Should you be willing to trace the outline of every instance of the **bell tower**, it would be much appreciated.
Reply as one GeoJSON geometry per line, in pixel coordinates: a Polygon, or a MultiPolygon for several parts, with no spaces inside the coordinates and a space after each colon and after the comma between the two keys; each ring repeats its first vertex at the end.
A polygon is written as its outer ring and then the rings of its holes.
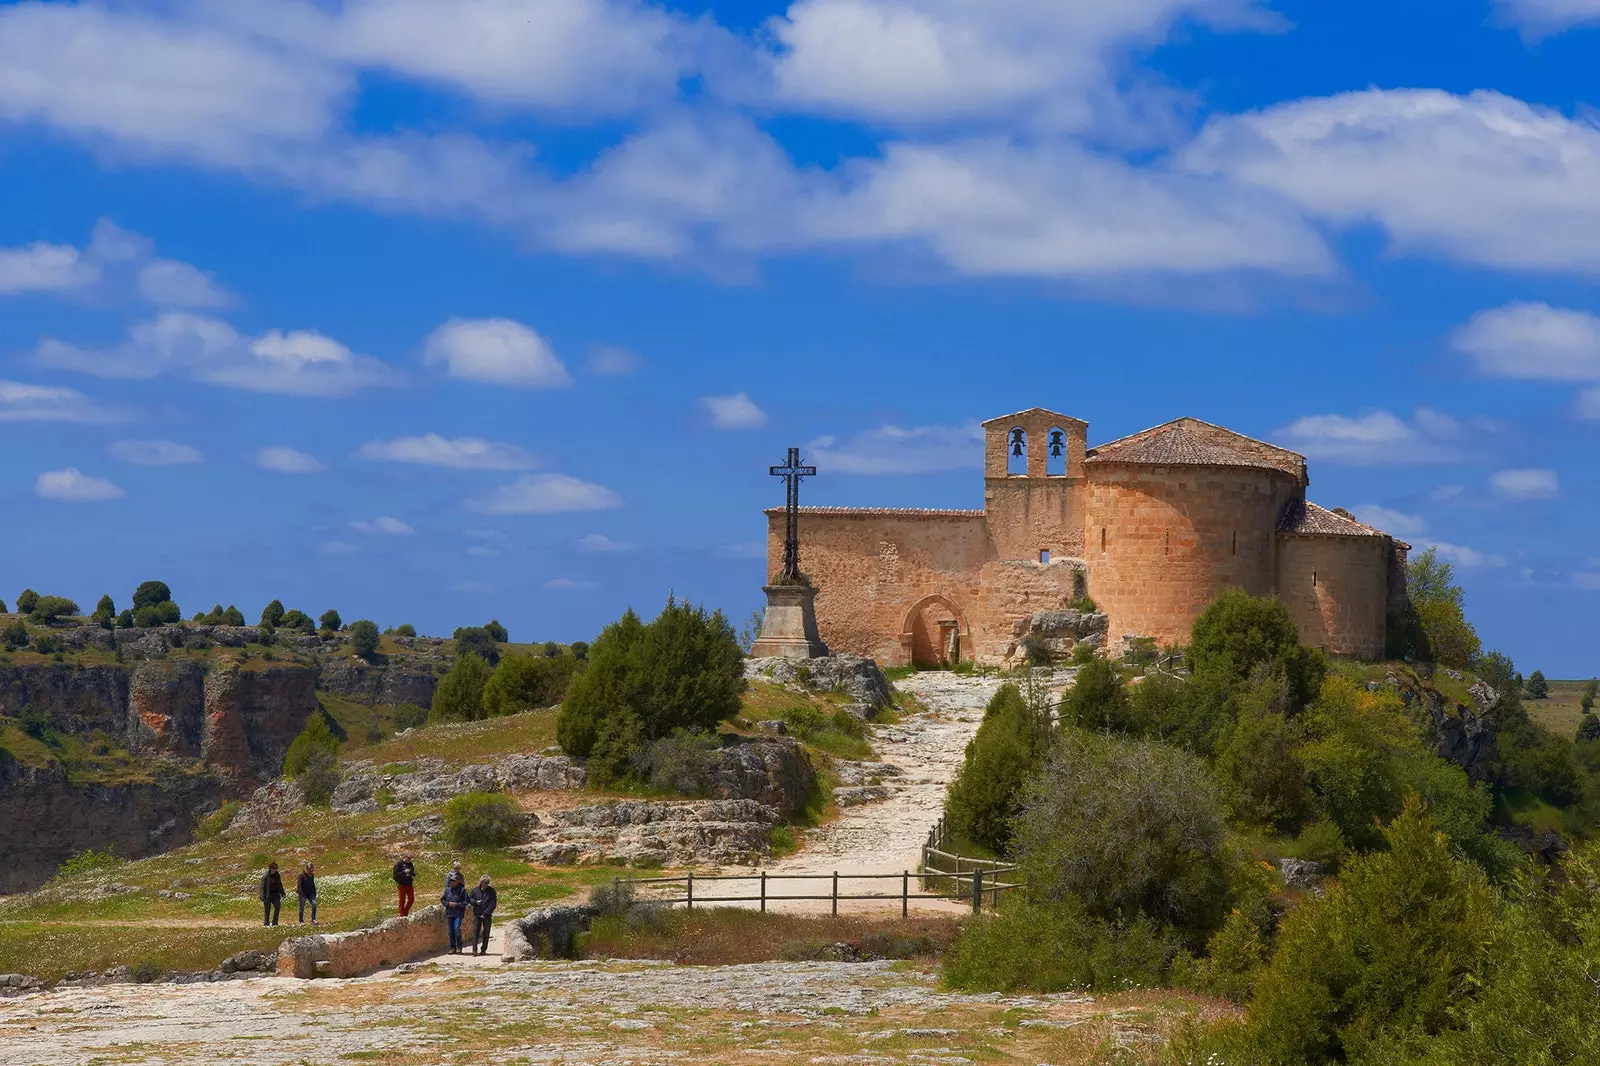
{"type": "Polygon", "coordinates": [[[985,510],[990,534],[1000,559],[1044,562],[1082,556],[1084,479],[1087,426],[1085,421],[1038,407],[985,421],[985,510]]]}

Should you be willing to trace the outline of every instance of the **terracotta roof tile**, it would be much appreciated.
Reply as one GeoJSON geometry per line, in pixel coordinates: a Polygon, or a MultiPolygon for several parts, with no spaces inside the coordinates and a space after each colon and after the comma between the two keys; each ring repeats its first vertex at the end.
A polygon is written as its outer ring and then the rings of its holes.
{"type": "Polygon", "coordinates": [[[1305,478],[1305,459],[1301,455],[1193,418],[1181,418],[1088,450],[1086,461],[1090,463],[1125,463],[1155,465],[1189,465],[1238,466],[1279,470],[1299,478],[1305,478]]]}
{"type": "Polygon", "coordinates": [[[1285,534],[1296,535],[1364,536],[1384,537],[1389,534],[1358,521],[1345,512],[1329,510],[1309,501],[1298,500],[1287,504],[1279,521],[1278,531],[1285,534]]]}

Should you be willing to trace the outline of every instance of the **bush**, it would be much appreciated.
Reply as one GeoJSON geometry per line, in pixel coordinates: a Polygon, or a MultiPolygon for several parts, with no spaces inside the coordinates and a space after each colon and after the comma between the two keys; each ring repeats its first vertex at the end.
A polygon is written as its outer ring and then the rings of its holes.
{"type": "Polygon", "coordinates": [[[307,805],[312,806],[328,806],[334,791],[342,779],[342,773],[335,753],[325,748],[318,747],[311,750],[301,767],[295,775],[295,781],[302,787],[307,805]]]}
{"type": "Polygon", "coordinates": [[[107,629],[112,628],[115,623],[117,613],[112,599],[109,594],[104,594],[99,600],[91,618],[93,623],[107,629]]]}
{"type": "Polygon", "coordinates": [[[348,629],[354,653],[364,659],[370,659],[377,653],[380,641],[378,626],[370,620],[363,619],[352,623],[348,629]]]}
{"type": "Polygon", "coordinates": [[[1043,902],[1079,898],[1089,915],[1111,921],[1133,921],[1139,914],[1177,929],[1197,945],[1218,926],[1227,908],[1229,877],[1221,805],[1208,770],[1198,758],[1163,745],[1065,729],[1041,768],[1024,785],[1012,842],[1031,898],[1043,902]]]}
{"type": "Polygon", "coordinates": [[[225,803],[216,810],[200,818],[196,823],[195,836],[201,840],[208,840],[216,837],[227,828],[242,806],[242,801],[232,800],[225,803]]]}
{"type": "Polygon", "coordinates": [[[170,600],[155,604],[138,606],[133,611],[133,623],[139,627],[148,628],[163,625],[177,624],[182,619],[177,605],[170,600]]]}
{"type": "Polygon", "coordinates": [[[1202,612],[1193,625],[1187,658],[1192,674],[1213,689],[1224,690],[1245,681],[1260,666],[1283,678],[1287,688],[1287,713],[1295,714],[1315,697],[1326,674],[1326,663],[1320,654],[1300,645],[1298,628],[1283,602],[1274,596],[1253,597],[1236,588],[1219,594],[1202,612]]]}
{"type": "Polygon", "coordinates": [[[286,752],[283,771],[285,777],[297,778],[310,762],[313,755],[320,751],[336,756],[340,743],[329,725],[325,713],[319,707],[308,719],[302,731],[291,743],[286,752]]]}
{"type": "Polygon", "coordinates": [[[36,623],[49,625],[63,617],[78,615],[79,605],[69,598],[52,595],[38,597],[30,613],[31,619],[36,623]]]}
{"type": "Polygon", "coordinates": [[[1536,669],[1529,676],[1526,683],[1526,694],[1533,699],[1546,699],[1549,695],[1549,684],[1542,671],[1536,669]]]}
{"type": "Polygon", "coordinates": [[[39,598],[39,594],[31,589],[24,589],[18,596],[16,602],[17,613],[30,614],[33,610],[39,598]]]}
{"type": "Polygon", "coordinates": [[[62,642],[58,637],[47,634],[37,634],[33,640],[34,650],[41,654],[57,654],[63,650],[62,642]]]}
{"type": "Polygon", "coordinates": [[[395,723],[397,731],[401,731],[418,728],[426,725],[429,715],[429,710],[418,706],[409,704],[402,704],[395,709],[395,723]]]}
{"type": "Polygon", "coordinates": [[[743,655],[731,626],[722,614],[670,598],[660,615],[646,626],[630,609],[619,621],[608,626],[589,651],[588,666],[574,677],[558,721],[558,742],[571,755],[599,757],[600,783],[632,761],[632,756],[650,742],[680,730],[714,730],[719,722],[737,715],[744,690],[743,655]]]}
{"type": "Polygon", "coordinates": [[[27,647],[32,639],[25,624],[20,618],[8,625],[0,636],[7,651],[15,651],[27,647]]]}
{"type": "Polygon", "coordinates": [[[1584,714],[1580,721],[1576,736],[1577,740],[1583,742],[1600,741],[1600,717],[1591,712],[1584,714]]]}
{"type": "Polygon", "coordinates": [[[1584,714],[1589,714],[1593,709],[1597,698],[1600,694],[1600,679],[1592,679],[1586,685],[1580,699],[1580,707],[1584,714]]]}
{"type": "Polygon", "coordinates": [[[276,628],[284,624],[286,611],[281,600],[274,599],[262,611],[259,623],[261,627],[276,628]]]}
{"type": "Polygon", "coordinates": [[[634,768],[638,776],[652,788],[687,796],[702,796],[711,793],[712,775],[721,746],[718,735],[705,731],[678,730],[668,736],[653,741],[635,756],[634,768]]]}
{"type": "Polygon", "coordinates": [[[461,627],[454,630],[453,637],[457,656],[475,655],[492,667],[499,663],[501,656],[499,646],[484,627],[461,627]]]}
{"type": "Polygon", "coordinates": [[[92,849],[87,849],[72,856],[60,863],[54,876],[59,881],[65,881],[122,865],[124,860],[109,852],[98,852],[92,849]]]}
{"type": "Polygon", "coordinates": [[[408,623],[403,623],[395,627],[392,631],[394,635],[404,637],[413,638],[417,636],[417,632],[414,626],[408,623]]]}
{"type": "Polygon", "coordinates": [[[119,629],[126,629],[133,628],[136,623],[132,609],[125,609],[118,615],[116,624],[119,629]]]}
{"type": "Polygon", "coordinates": [[[1052,992],[1075,990],[1106,992],[1161,985],[1169,962],[1178,951],[1177,943],[1146,918],[1136,917],[1127,922],[1111,921],[1091,915],[1077,898],[1069,896],[1047,904],[1012,895],[995,914],[970,918],[948,954],[944,968],[945,981],[952,987],[971,992],[1052,992]]]}
{"type": "Polygon", "coordinates": [[[525,819],[515,800],[506,794],[473,792],[454,797],[443,808],[445,838],[454,847],[464,850],[479,848],[502,848],[517,843],[523,835],[525,819]]]}
{"type": "Polygon", "coordinates": [[[502,659],[487,683],[483,695],[484,710],[490,716],[501,716],[549,707],[562,702],[577,666],[576,660],[569,656],[559,655],[553,658],[536,657],[528,655],[508,655],[502,659]]]}
{"type": "Polygon", "coordinates": [[[1116,667],[1106,660],[1093,658],[1078,670],[1073,686],[1063,697],[1060,708],[1060,720],[1063,725],[1091,729],[1126,731],[1130,724],[1126,686],[1116,667]]]}
{"type": "Polygon", "coordinates": [[[320,616],[319,627],[322,632],[331,633],[340,631],[343,627],[342,619],[336,610],[329,609],[320,616]]]}
{"type": "Polygon", "coordinates": [[[8,613],[8,609],[3,599],[0,599],[0,614],[4,614],[8,613]]]}
{"type": "Polygon", "coordinates": [[[509,643],[509,635],[507,630],[497,619],[493,619],[482,627],[494,642],[500,644],[509,643]]]}
{"type": "Polygon", "coordinates": [[[1004,853],[1011,841],[1013,820],[1019,812],[1022,787],[1043,759],[1050,737],[1049,724],[1043,713],[1030,707],[1016,686],[1008,683],[998,689],[987,705],[982,723],[966,750],[962,767],[949,787],[947,799],[948,822],[957,835],[973,841],[997,853],[1004,853]]]}
{"type": "Polygon", "coordinates": [[[1237,1002],[1245,1002],[1251,998],[1266,956],[1266,945],[1257,922],[1237,908],[1207,943],[1205,958],[1198,961],[1184,960],[1174,967],[1173,983],[1201,992],[1237,1002]]]}
{"type": "Polygon", "coordinates": [[[181,613],[172,599],[170,588],[162,581],[147,581],[140,584],[135,590],[132,601],[132,607],[136,622],[142,609],[149,608],[157,612],[146,616],[158,618],[156,622],[140,623],[149,625],[177,623],[181,618],[181,613]]]}
{"type": "Polygon", "coordinates": [[[305,613],[297,609],[292,609],[285,612],[281,621],[281,627],[308,634],[316,632],[315,622],[305,613]]]}
{"type": "Polygon", "coordinates": [[[1296,752],[1305,737],[1301,720],[1286,716],[1287,686],[1281,678],[1261,678],[1234,696],[1234,715],[1217,736],[1214,769],[1230,816],[1237,824],[1288,832],[1301,825],[1312,803],[1305,769],[1296,752]]]}
{"type": "Polygon", "coordinates": [[[580,662],[586,660],[589,649],[589,643],[580,640],[572,642],[569,646],[569,654],[576,660],[580,662]]]}
{"type": "Polygon", "coordinates": [[[484,718],[484,692],[492,674],[489,665],[477,655],[469,652],[458,657],[438,686],[433,697],[431,717],[436,720],[459,721],[475,721],[484,718]]]}
{"type": "Polygon", "coordinates": [[[545,641],[541,647],[541,653],[546,657],[554,657],[560,653],[560,647],[555,641],[545,641]]]}

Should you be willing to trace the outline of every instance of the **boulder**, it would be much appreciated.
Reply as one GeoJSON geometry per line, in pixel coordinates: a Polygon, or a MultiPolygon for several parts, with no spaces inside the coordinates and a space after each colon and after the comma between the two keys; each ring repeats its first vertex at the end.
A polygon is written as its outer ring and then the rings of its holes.
{"type": "Polygon", "coordinates": [[[1279,866],[1285,889],[1296,890],[1308,890],[1316,886],[1328,872],[1324,864],[1308,860],[1289,858],[1279,859],[1279,866]]]}
{"type": "Polygon", "coordinates": [[[231,956],[220,963],[218,969],[222,974],[245,973],[276,971],[278,954],[276,951],[246,950],[231,956]]]}
{"type": "Polygon", "coordinates": [[[595,915],[594,907],[561,905],[535,909],[522,918],[512,920],[506,929],[502,958],[505,963],[537,959],[570,958],[575,957],[578,934],[586,930],[595,915]]]}
{"type": "Polygon", "coordinates": [[[847,653],[807,659],[776,657],[746,659],[745,676],[750,679],[771,682],[798,691],[847,693],[853,702],[846,708],[864,719],[871,719],[892,703],[892,691],[885,675],[873,659],[847,653]]]}
{"type": "Polygon", "coordinates": [[[731,738],[714,754],[709,773],[712,794],[726,800],[749,800],[772,807],[785,819],[807,808],[817,788],[817,775],[803,747],[795,739],[784,737],[731,738]]]}
{"type": "Polygon", "coordinates": [[[587,782],[587,774],[582,764],[566,756],[554,755],[511,755],[494,764],[476,764],[453,771],[436,760],[421,760],[413,770],[402,773],[382,773],[369,763],[352,763],[331,797],[331,806],[338,811],[351,813],[375,809],[378,790],[387,789],[396,804],[439,803],[468,792],[524,791],[584,788],[587,782]]]}

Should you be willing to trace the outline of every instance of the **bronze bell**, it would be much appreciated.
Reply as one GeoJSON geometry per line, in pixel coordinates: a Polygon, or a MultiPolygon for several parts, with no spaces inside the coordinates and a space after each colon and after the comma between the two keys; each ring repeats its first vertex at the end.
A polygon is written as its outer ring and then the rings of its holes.
{"type": "Polygon", "coordinates": [[[1060,458],[1063,454],[1064,442],[1063,433],[1058,430],[1052,432],[1050,442],[1050,456],[1060,458]]]}
{"type": "Polygon", "coordinates": [[[1018,427],[1012,431],[1012,454],[1015,458],[1024,456],[1024,431],[1018,427]]]}

